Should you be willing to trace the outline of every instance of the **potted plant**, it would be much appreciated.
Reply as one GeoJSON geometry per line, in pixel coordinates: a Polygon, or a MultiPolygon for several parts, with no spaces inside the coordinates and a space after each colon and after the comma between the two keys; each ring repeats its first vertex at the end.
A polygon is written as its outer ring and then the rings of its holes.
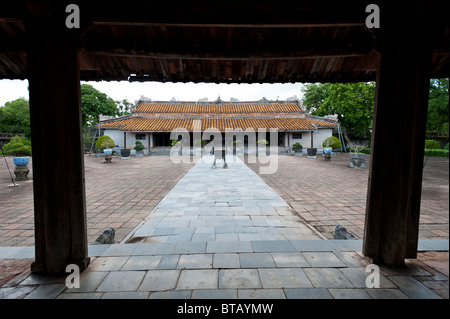
{"type": "Polygon", "coordinates": [[[15,169],[14,172],[16,176],[16,180],[19,181],[27,180],[29,171],[28,166],[29,162],[29,158],[32,152],[31,149],[31,142],[23,140],[20,136],[14,136],[9,143],[5,144],[2,149],[3,155],[13,155],[13,161],[15,165],[15,169]]]}
{"type": "Polygon", "coordinates": [[[364,148],[364,146],[353,144],[349,144],[350,150],[350,167],[353,168],[366,168],[366,163],[365,159],[366,155],[360,151],[364,148]]]}
{"type": "Polygon", "coordinates": [[[136,150],[136,157],[143,157],[143,151],[145,148],[141,141],[137,141],[136,140],[135,145],[134,149],[136,150]]]}
{"type": "MultiPolygon", "coordinates": [[[[255,143],[263,145],[268,145],[269,142],[265,139],[260,139],[262,140],[259,140],[255,143]]],[[[258,148],[260,147],[257,147],[256,151],[256,155],[258,155],[258,148]]],[[[267,153],[267,148],[266,151],[267,153]]]]}
{"type": "Polygon", "coordinates": [[[126,148],[122,149],[121,150],[121,159],[124,160],[129,159],[131,152],[131,150],[126,148]]]}
{"type": "MultiPolygon", "coordinates": [[[[176,144],[180,143],[180,141],[178,140],[172,140],[171,145],[172,150],[173,148],[176,144]]],[[[182,155],[182,151],[181,147],[180,147],[177,153],[180,157],[182,155]]],[[[171,152],[172,154],[172,151],[171,152]]]]}
{"type": "Polygon", "coordinates": [[[331,156],[334,149],[336,149],[340,150],[342,146],[342,144],[339,140],[339,139],[333,136],[329,136],[331,137],[326,138],[322,144],[323,148],[323,152],[325,160],[331,160],[331,156]]]}
{"type": "Polygon", "coordinates": [[[298,142],[297,142],[292,145],[292,148],[294,152],[294,156],[301,156],[302,154],[302,145],[298,142]]]}
{"type": "Polygon", "coordinates": [[[309,158],[314,158],[312,159],[316,158],[317,150],[317,148],[314,148],[310,147],[312,148],[307,148],[308,159],[309,158]]]}
{"type": "Polygon", "coordinates": [[[97,141],[95,146],[97,149],[101,149],[105,155],[105,162],[107,163],[111,163],[112,159],[113,149],[115,146],[115,144],[111,137],[107,136],[108,135],[104,135],[100,137],[99,137],[97,141]]]}

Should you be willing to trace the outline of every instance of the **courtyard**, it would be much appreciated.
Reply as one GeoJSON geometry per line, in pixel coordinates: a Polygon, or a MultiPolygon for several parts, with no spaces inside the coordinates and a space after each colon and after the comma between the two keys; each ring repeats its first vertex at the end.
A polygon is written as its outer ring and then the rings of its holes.
{"type": "MultiPolygon", "coordinates": [[[[67,290],[61,278],[49,280],[30,273],[29,268],[34,251],[32,170],[27,181],[19,183],[21,187],[13,187],[5,162],[1,164],[1,206],[0,211],[1,293],[2,298],[260,298],[423,298],[448,297],[448,159],[428,158],[425,163],[421,212],[418,259],[407,262],[408,270],[383,270],[382,289],[377,291],[363,289],[363,268],[367,263],[360,250],[364,229],[365,204],[369,169],[351,169],[347,153],[335,156],[328,162],[319,155],[316,159],[285,155],[278,156],[278,167],[274,174],[259,174],[260,162],[250,163],[248,157],[228,158],[229,169],[222,169],[220,161],[214,170],[209,162],[173,163],[169,156],[148,156],[126,160],[115,157],[110,165],[101,158],[85,155],[85,168],[89,255],[92,263],[82,276],[82,282],[91,284],[76,293],[67,290]],[[93,245],[100,234],[108,227],[115,228],[115,245],[93,245]],[[335,226],[343,225],[357,240],[333,240],[335,226]]],[[[12,168],[12,158],[6,158],[12,168]]]]}
{"type": "MultiPolygon", "coordinates": [[[[364,219],[368,178],[368,169],[350,169],[347,153],[333,157],[331,161],[326,163],[320,155],[315,159],[308,159],[306,155],[301,157],[284,155],[278,156],[278,165],[275,173],[258,175],[295,211],[295,219],[298,223],[312,227],[324,238],[333,239],[336,225],[340,224],[357,238],[362,239],[364,230],[364,219]]],[[[115,239],[116,243],[122,242],[133,229],[141,223],[187,172],[193,167],[194,163],[173,163],[169,156],[146,156],[142,158],[133,157],[129,160],[122,160],[118,157],[114,158],[112,164],[106,164],[103,159],[85,155],[86,202],[87,200],[88,244],[92,244],[106,228],[112,227],[116,230],[115,239]]],[[[8,247],[19,246],[32,246],[34,242],[33,190],[31,163],[28,181],[16,183],[21,187],[9,187],[12,183],[6,165],[3,160],[0,164],[1,197],[0,218],[0,246],[8,247]]],[[[448,239],[449,225],[449,186],[449,172],[448,159],[431,157],[426,160],[423,176],[422,198],[419,237],[430,239],[448,239]]],[[[266,164],[248,163],[247,157],[243,158],[244,162],[256,173],[266,164]]],[[[14,176],[12,158],[6,158],[14,176]]]]}

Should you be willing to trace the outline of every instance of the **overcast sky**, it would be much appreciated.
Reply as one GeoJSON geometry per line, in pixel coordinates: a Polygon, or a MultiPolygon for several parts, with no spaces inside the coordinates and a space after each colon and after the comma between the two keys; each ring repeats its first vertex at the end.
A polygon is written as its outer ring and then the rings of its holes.
{"type": "MultiPolygon", "coordinates": [[[[106,94],[115,100],[119,100],[126,99],[133,103],[142,95],[153,100],[164,101],[169,101],[173,98],[182,101],[198,101],[199,99],[208,98],[208,101],[215,101],[219,95],[222,100],[229,101],[231,97],[236,98],[241,101],[253,101],[258,100],[264,97],[270,100],[284,100],[295,95],[300,98],[302,96],[301,91],[302,84],[210,84],[178,83],[138,82],[116,81],[114,82],[81,82],[91,84],[100,91],[106,94]]],[[[28,99],[28,80],[0,80],[0,106],[4,106],[6,102],[14,100],[20,97],[24,97],[28,99]]]]}

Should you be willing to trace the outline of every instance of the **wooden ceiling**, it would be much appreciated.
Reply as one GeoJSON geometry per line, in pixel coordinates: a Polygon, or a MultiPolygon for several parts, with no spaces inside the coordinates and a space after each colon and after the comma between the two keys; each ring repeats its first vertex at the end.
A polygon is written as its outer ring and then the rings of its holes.
{"type": "MultiPolygon", "coordinates": [[[[81,18],[80,56],[81,80],[118,80],[174,82],[250,83],[338,82],[375,81],[378,55],[375,51],[376,44],[372,33],[365,28],[366,5],[375,1],[348,0],[344,1],[319,0],[311,1],[254,1],[248,2],[226,1],[187,1],[182,5],[161,1],[69,1],[79,5],[81,18]]],[[[15,1],[13,6],[0,3],[0,79],[27,79],[26,32],[24,21],[27,16],[51,14],[58,9],[60,13],[63,1],[59,1],[57,5],[50,1],[15,1]]],[[[441,23],[444,3],[440,1],[415,1],[417,16],[435,25],[433,46],[432,77],[448,77],[450,73],[449,62],[449,52],[450,34],[447,22],[441,23]]]]}

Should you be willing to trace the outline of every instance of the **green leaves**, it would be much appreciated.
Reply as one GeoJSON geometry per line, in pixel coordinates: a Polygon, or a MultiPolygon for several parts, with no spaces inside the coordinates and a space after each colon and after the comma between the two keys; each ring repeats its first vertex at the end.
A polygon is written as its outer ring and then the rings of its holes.
{"type": "Polygon", "coordinates": [[[327,83],[323,84],[307,84],[303,90],[304,94],[304,103],[312,114],[320,116],[331,115],[336,115],[341,126],[345,127],[347,130],[355,135],[366,135],[371,127],[373,114],[375,89],[375,83],[327,83]]]}
{"type": "Polygon", "coordinates": [[[83,125],[84,127],[93,126],[99,121],[99,115],[107,115],[111,116],[122,115],[121,111],[116,104],[113,99],[109,97],[104,93],[100,92],[91,85],[87,84],[81,84],[81,95],[82,117],[83,125]]]}
{"type": "Polygon", "coordinates": [[[4,155],[25,156],[31,156],[32,152],[31,147],[31,143],[28,142],[23,140],[22,138],[18,136],[14,136],[10,141],[10,142],[4,145],[2,149],[4,155]]]}
{"type": "Polygon", "coordinates": [[[101,149],[114,148],[115,146],[115,144],[112,138],[106,135],[104,135],[98,138],[95,146],[97,149],[101,149]]]}
{"type": "Polygon", "coordinates": [[[449,132],[449,78],[443,78],[441,79],[430,79],[430,88],[428,108],[427,131],[434,131],[438,135],[444,131],[449,132]]]}
{"type": "Polygon", "coordinates": [[[19,98],[19,99],[6,103],[4,107],[0,107],[0,131],[4,132],[19,133],[23,133],[29,139],[31,135],[30,120],[30,113],[29,102],[24,98],[19,98]]]}

